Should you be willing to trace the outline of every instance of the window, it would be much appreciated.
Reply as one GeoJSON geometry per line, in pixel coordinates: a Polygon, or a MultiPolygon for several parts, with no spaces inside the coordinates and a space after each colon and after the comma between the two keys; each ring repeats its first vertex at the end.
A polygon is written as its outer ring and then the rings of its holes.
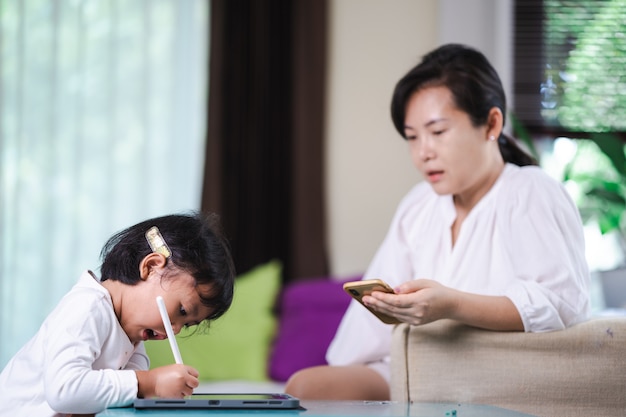
{"type": "Polygon", "coordinates": [[[626,37],[626,0],[527,0],[515,2],[515,60],[514,107],[517,118],[533,132],[550,132],[583,136],[591,132],[626,132],[626,37]]]}
{"type": "Polygon", "coordinates": [[[203,169],[208,31],[208,3],[204,0],[108,0],[74,1],[23,0],[0,3],[0,216],[0,368],[32,336],[48,313],[76,281],[82,270],[91,269],[98,275],[99,252],[106,239],[114,233],[145,218],[199,208],[203,169]]]}
{"type": "Polygon", "coordinates": [[[626,124],[626,0],[526,0],[515,2],[515,59],[513,115],[543,150],[541,154],[542,166],[565,184],[575,200],[586,226],[587,257],[592,270],[612,269],[623,263],[626,251],[626,158],[625,154],[626,124]]]}

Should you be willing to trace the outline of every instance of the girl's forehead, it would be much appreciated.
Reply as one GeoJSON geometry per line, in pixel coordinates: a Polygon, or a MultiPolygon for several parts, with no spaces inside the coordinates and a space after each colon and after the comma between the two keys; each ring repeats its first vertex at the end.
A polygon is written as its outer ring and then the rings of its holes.
{"type": "Polygon", "coordinates": [[[209,284],[204,284],[200,285],[186,286],[180,290],[181,300],[188,313],[193,316],[193,318],[199,321],[203,320],[211,315],[213,308],[207,305],[207,301],[213,298],[212,286],[209,284]]]}
{"type": "Polygon", "coordinates": [[[209,300],[213,299],[216,295],[215,293],[215,289],[213,285],[208,283],[203,284],[195,285],[195,289],[199,297],[203,300],[209,300]]]}

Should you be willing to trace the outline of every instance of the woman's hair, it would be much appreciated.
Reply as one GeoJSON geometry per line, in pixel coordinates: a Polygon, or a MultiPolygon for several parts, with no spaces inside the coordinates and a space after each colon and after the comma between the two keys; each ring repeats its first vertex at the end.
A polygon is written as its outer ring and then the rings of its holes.
{"type": "MultiPolygon", "coordinates": [[[[456,106],[468,115],[472,123],[475,127],[487,125],[490,110],[495,106],[501,110],[503,117],[503,126],[506,116],[506,100],[504,91],[498,74],[483,54],[476,50],[466,46],[457,44],[447,44],[436,49],[425,55],[420,63],[412,69],[397,83],[392,97],[391,110],[392,119],[396,129],[405,138],[405,116],[407,103],[413,94],[422,88],[440,86],[449,88],[456,106]]],[[[537,161],[518,146],[515,140],[502,133],[498,139],[499,148],[505,162],[509,162],[520,166],[529,165],[537,165],[537,161]]]]}
{"type": "Polygon", "coordinates": [[[100,255],[102,260],[101,275],[103,281],[109,279],[133,285],[141,280],[139,266],[144,257],[150,254],[152,250],[146,238],[146,233],[151,227],[156,226],[170,250],[171,254],[167,261],[169,266],[177,268],[190,274],[195,280],[196,286],[208,284],[212,287],[208,294],[199,292],[203,304],[213,309],[210,320],[218,318],[227,311],[232,303],[235,271],[228,242],[222,234],[219,219],[214,213],[206,216],[196,213],[190,214],[169,215],[144,221],[119,232],[112,236],[105,244],[100,255]]]}

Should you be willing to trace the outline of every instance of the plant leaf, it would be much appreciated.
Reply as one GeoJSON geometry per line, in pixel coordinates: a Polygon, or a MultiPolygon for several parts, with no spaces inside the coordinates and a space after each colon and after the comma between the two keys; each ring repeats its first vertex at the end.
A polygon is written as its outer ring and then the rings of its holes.
{"type": "Polygon", "coordinates": [[[622,210],[626,204],[626,198],[620,194],[620,189],[619,184],[611,182],[604,182],[603,187],[594,187],[587,191],[585,195],[597,197],[622,206],[622,210]]]}
{"type": "Polygon", "coordinates": [[[620,175],[626,179],[626,155],[624,149],[625,144],[615,135],[611,133],[593,133],[590,139],[594,142],[611,161],[611,162],[620,175]]]}

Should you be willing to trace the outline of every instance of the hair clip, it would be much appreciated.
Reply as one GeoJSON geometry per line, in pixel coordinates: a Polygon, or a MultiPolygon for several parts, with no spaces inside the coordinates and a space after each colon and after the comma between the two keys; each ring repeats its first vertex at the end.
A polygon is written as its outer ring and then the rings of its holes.
{"type": "Polygon", "coordinates": [[[144,234],[153,252],[160,254],[167,258],[171,257],[171,251],[160,232],[157,226],[153,226],[144,234]]]}

